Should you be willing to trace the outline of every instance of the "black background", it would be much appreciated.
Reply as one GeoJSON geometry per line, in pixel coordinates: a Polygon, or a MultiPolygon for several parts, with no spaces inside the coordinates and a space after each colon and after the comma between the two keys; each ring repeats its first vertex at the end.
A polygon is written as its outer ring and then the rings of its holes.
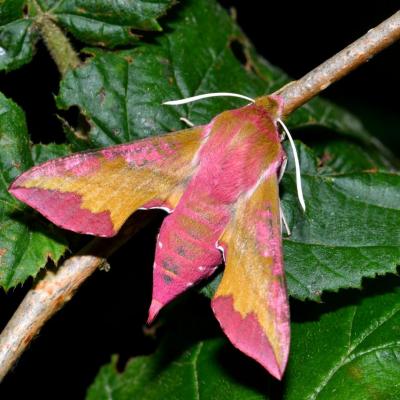
{"type": "MultiPolygon", "coordinates": [[[[0,387],[0,399],[82,399],[100,366],[108,362],[112,353],[122,354],[122,362],[131,356],[150,352],[154,346],[152,338],[142,335],[151,289],[151,268],[155,238],[159,226],[155,223],[139,234],[110,260],[111,272],[97,272],[86,282],[72,301],[49,322],[0,387]]],[[[235,1],[223,0],[223,6],[236,8],[238,22],[264,57],[296,78],[300,77],[399,9],[397,1],[361,2],[340,1],[332,2],[303,2],[235,1]]],[[[368,128],[388,144],[395,153],[399,153],[400,122],[399,111],[400,72],[399,44],[396,44],[327,90],[324,95],[352,111],[361,118],[368,128]]],[[[53,97],[58,91],[58,72],[43,46],[39,46],[38,52],[33,62],[17,71],[0,75],[0,91],[15,100],[26,111],[29,129],[34,141],[63,140],[62,129],[56,117],[53,97]]],[[[0,329],[5,325],[30,285],[26,283],[25,287],[12,290],[8,294],[0,293],[0,329]]]]}

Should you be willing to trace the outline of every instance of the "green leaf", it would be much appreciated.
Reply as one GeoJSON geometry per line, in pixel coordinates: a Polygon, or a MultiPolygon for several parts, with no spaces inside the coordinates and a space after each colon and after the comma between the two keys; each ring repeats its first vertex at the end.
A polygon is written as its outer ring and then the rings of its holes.
{"type": "MultiPolygon", "coordinates": [[[[287,149],[289,157],[288,167],[282,182],[281,191],[282,207],[292,232],[290,237],[283,237],[286,276],[289,294],[295,298],[318,300],[323,291],[336,291],[341,288],[360,287],[364,277],[373,277],[378,274],[395,273],[400,262],[400,174],[381,172],[377,173],[358,172],[343,174],[326,174],[325,170],[319,171],[317,167],[317,161],[310,150],[303,145],[297,143],[301,165],[303,187],[307,210],[305,215],[300,208],[297,196],[294,169],[294,163],[291,158],[291,150],[287,149]]],[[[219,277],[201,289],[206,296],[212,297],[218,285],[219,277]]]]}
{"type": "Polygon", "coordinates": [[[24,18],[23,12],[23,8],[25,4],[25,0],[3,0],[0,5],[0,70],[4,70],[8,71],[19,67],[31,61],[33,56],[34,48],[37,38],[37,33],[33,25],[33,20],[30,18],[24,18]]]}
{"type": "Polygon", "coordinates": [[[105,366],[100,370],[95,382],[89,389],[87,400],[101,400],[111,399],[120,400],[141,399],[145,400],[172,399],[193,399],[238,400],[242,399],[251,400],[261,400],[265,397],[252,388],[242,384],[235,377],[230,375],[220,363],[220,356],[229,345],[222,339],[212,339],[201,341],[184,351],[178,351],[174,358],[165,360],[165,354],[169,349],[165,346],[152,356],[136,357],[126,367],[125,371],[121,374],[116,370],[116,358],[114,357],[110,365],[105,366]]]}
{"type": "MultiPolygon", "coordinates": [[[[206,123],[215,115],[225,110],[247,104],[242,100],[231,98],[215,98],[177,107],[161,105],[165,101],[210,92],[223,91],[240,93],[255,97],[274,91],[288,81],[288,76],[256,55],[253,49],[237,25],[214,0],[190,0],[179,6],[173,18],[166,22],[168,34],[157,36],[154,43],[142,45],[132,50],[109,53],[96,50],[89,50],[93,56],[84,66],[73,71],[62,81],[58,102],[59,107],[67,108],[77,104],[91,125],[90,141],[81,145],[92,147],[105,146],[129,141],[147,136],[184,128],[178,117],[186,117],[196,125],[206,123]],[[248,63],[244,66],[235,55],[231,47],[241,47],[248,63]]],[[[370,142],[370,137],[358,120],[350,114],[327,102],[317,99],[296,113],[289,121],[292,128],[314,125],[323,126],[370,142]]]]}
{"type": "Polygon", "coordinates": [[[400,178],[398,174],[381,172],[373,173],[359,172],[344,174],[320,174],[316,166],[316,161],[311,152],[304,146],[299,146],[302,169],[302,180],[307,209],[305,215],[299,208],[295,187],[294,163],[289,161],[289,168],[283,180],[281,197],[284,211],[292,230],[292,235],[284,240],[285,265],[290,294],[300,299],[309,298],[317,300],[323,290],[336,291],[340,288],[360,287],[362,278],[395,271],[400,262],[400,231],[398,221],[400,221],[400,178]]]}
{"type": "Polygon", "coordinates": [[[35,144],[31,150],[33,161],[35,165],[48,161],[48,160],[65,156],[71,153],[70,145],[64,144],[59,144],[52,143],[48,144],[35,144]]]}
{"type": "Polygon", "coordinates": [[[321,168],[338,173],[347,173],[371,170],[372,171],[381,169],[384,170],[388,167],[387,163],[382,160],[381,154],[376,150],[369,148],[367,149],[357,143],[340,139],[334,139],[326,142],[322,141],[313,146],[313,149],[320,160],[321,168]]]}
{"type": "Polygon", "coordinates": [[[22,15],[22,11],[25,4],[25,0],[3,0],[0,4],[0,23],[1,25],[6,24],[15,20],[16,19],[20,18],[22,15]]]}
{"type": "MultiPolygon", "coordinates": [[[[306,305],[308,321],[292,324],[292,340],[290,360],[285,382],[284,400],[335,400],[339,399],[368,400],[380,399],[393,400],[400,398],[400,388],[398,384],[400,377],[400,306],[399,299],[400,293],[397,289],[386,292],[379,290],[368,293],[368,297],[354,296],[351,303],[347,298],[348,305],[334,309],[324,306],[319,306],[325,314],[310,312],[310,305],[306,305]]],[[[398,278],[391,280],[398,285],[398,278]]]]}
{"type": "Polygon", "coordinates": [[[34,217],[32,210],[26,208],[9,194],[7,190],[9,185],[15,177],[33,165],[25,120],[23,111],[14,103],[0,94],[0,145],[2,149],[0,157],[0,286],[7,290],[23,282],[30,276],[35,276],[39,270],[45,266],[49,257],[56,262],[65,250],[65,243],[57,234],[53,226],[43,225],[43,220],[38,221],[34,217]]]}
{"type": "Polygon", "coordinates": [[[112,47],[131,44],[138,41],[141,37],[135,31],[162,31],[161,27],[157,21],[174,4],[176,0],[142,0],[118,2],[112,2],[105,0],[92,0],[88,1],[76,0],[39,0],[35,2],[31,2],[24,0],[3,0],[0,4],[0,70],[10,71],[32,61],[36,43],[40,35],[41,27],[47,21],[54,21],[60,26],[83,42],[88,44],[112,47]]]}
{"type": "MultiPolygon", "coordinates": [[[[376,138],[373,138],[363,125],[361,121],[351,114],[339,106],[327,100],[318,98],[314,98],[293,113],[289,119],[289,126],[299,127],[318,126],[325,127],[342,134],[358,139],[367,144],[372,144],[379,143],[376,138]]],[[[380,146],[384,147],[381,143],[380,146]]]]}
{"type": "Polygon", "coordinates": [[[116,355],[112,359],[111,363],[102,367],[87,393],[87,400],[124,400],[139,399],[143,400],[166,399],[263,400],[269,389],[268,385],[270,381],[266,372],[253,361],[235,349],[221,334],[208,303],[199,296],[191,296],[187,301],[177,302],[168,309],[163,330],[163,336],[156,352],[148,356],[138,356],[129,361],[122,372],[118,372],[116,355]],[[248,376],[249,369],[253,375],[248,376]]]}
{"type": "Polygon", "coordinates": [[[169,333],[153,355],[133,358],[121,373],[117,371],[115,356],[111,363],[101,368],[87,395],[87,400],[101,400],[111,398],[115,400],[142,399],[236,399],[335,400],[339,399],[370,400],[380,399],[395,400],[400,396],[399,380],[400,376],[400,311],[398,278],[392,278],[356,293],[342,292],[341,296],[331,295],[332,304],[300,303],[291,304],[295,320],[291,325],[292,332],[291,349],[288,366],[283,382],[279,384],[274,380],[252,360],[241,354],[223,338],[215,338],[215,331],[204,332],[204,327],[210,324],[211,314],[207,320],[196,310],[177,313],[176,307],[168,311],[168,321],[174,318],[180,319],[182,327],[177,329],[173,324],[163,330],[169,333]],[[300,314],[305,321],[298,320],[300,314]]]}
{"type": "Polygon", "coordinates": [[[74,0],[44,1],[41,2],[48,8],[48,13],[63,27],[81,41],[85,43],[111,47],[130,44],[137,41],[140,37],[136,34],[135,30],[148,31],[161,31],[162,29],[157,21],[175,2],[175,0],[154,0],[150,1],[142,0],[111,2],[107,0],[74,0]]]}

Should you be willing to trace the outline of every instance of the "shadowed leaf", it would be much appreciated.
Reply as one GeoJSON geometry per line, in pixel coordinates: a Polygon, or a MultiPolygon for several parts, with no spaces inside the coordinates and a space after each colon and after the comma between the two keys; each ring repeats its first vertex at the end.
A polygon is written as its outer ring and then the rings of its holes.
{"type": "Polygon", "coordinates": [[[8,193],[8,186],[16,176],[33,165],[26,125],[23,111],[14,103],[0,94],[0,145],[2,149],[0,156],[0,277],[0,286],[7,290],[23,282],[30,276],[35,276],[39,270],[45,266],[49,257],[56,262],[65,250],[65,242],[56,232],[56,228],[42,220],[38,220],[32,210],[27,208],[8,193]]]}

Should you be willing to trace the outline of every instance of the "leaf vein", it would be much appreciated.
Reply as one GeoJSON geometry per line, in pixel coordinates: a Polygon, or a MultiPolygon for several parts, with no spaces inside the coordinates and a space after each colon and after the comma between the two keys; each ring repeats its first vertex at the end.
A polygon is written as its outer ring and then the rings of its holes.
{"type": "Polygon", "coordinates": [[[325,376],[315,390],[309,397],[309,400],[313,400],[317,399],[317,397],[327,385],[331,379],[337,372],[341,368],[347,363],[349,362],[349,358],[354,350],[368,337],[396,314],[400,311],[400,304],[395,307],[389,312],[385,314],[373,324],[371,324],[371,327],[364,332],[364,334],[360,335],[359,339],[353,342],[353,345],[349,346],[349,347],[346,353],[340,360],[325,376]]]}
{"type": "Polygon", "coordinates": [[[197,347],[196,352],[195,350],[193,358],[191,361],[192,367],[193,365],[194,383],[194,387],[195,393],[194,391],[195,396],[195,400],[200,400],[200,389],[199,380],[198,367],[197,365],[199,356],[202,350],[204,342],[200,342],[197,347]]]}

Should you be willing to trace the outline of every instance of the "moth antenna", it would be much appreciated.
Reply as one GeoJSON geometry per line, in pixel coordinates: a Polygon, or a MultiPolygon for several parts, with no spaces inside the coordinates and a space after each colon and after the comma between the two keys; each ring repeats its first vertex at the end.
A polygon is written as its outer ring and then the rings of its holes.
{"type": "Polygon", "coordinates": [[[185,123],[190,127],[193,127],[195,124],[191,122],[191,121],[184,117],[180,117],[180,120],[185,123]]]}
{"type": "Polygon", "coordinates": [[[288,129],[284,123],[279,117],[277,120],[280,124],[284,130],[289,140],[291,147],[294,159],[295,164],[296,180],[296,184],[298,197],[300,204],[303,209],[304,213],[306,209],[303,193],[301,179],[300,163],[299,160],[296,147],[292,137],[288,129]]]}
{"type": "Polygon", "coordinates": [[[256,102],[255,101],[255,100],[247,96],[235,93],[225,92],[216,92],[214,93],[208,93],[177,100],[173,100],[164,102],[161,104],[168,105],[181,105],[189,103],[208,98],[217,97],[234,97],[241,98],[247,100],[252,103],[256,102]]]}
{"type": "Polygon", "coordinates": [[[291,231],[286,220],[283,210],[281,206],[281,204],[279,204],[280,213],[281,225],[281,233],[283,229],[282,229],[284,225],[286,231],[289,237],[291,235],[291,231]]]}

